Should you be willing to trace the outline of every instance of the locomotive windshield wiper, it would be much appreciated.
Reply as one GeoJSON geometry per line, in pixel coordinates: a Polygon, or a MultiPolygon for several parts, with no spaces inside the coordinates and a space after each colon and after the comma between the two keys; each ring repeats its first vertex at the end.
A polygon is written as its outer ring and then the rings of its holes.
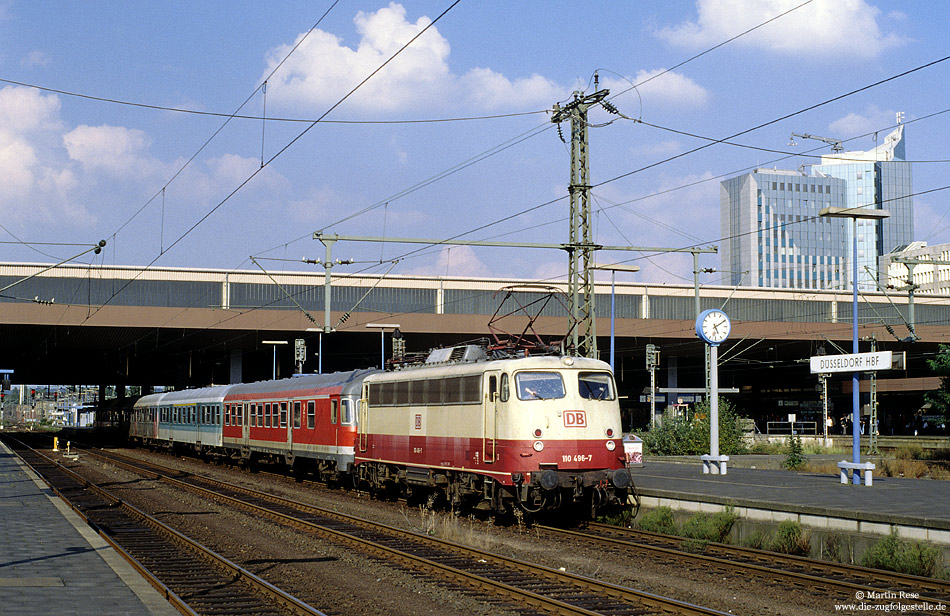
{"type": "Polygon", "coordinates": [[[537,399],[542,400],[544,400],[549,399],[541,395],[537,392],[529,388],[525,388],[525,393],[526,393],[532,396],[537,399]]]}

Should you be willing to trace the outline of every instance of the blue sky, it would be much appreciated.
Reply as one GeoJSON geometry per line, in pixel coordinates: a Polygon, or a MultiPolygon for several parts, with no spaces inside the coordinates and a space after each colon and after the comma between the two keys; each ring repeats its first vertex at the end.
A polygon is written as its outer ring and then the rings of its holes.
{"type": "MultiPolygon", "coordinates": [[[[591,91],[595,70],[625,119],[592,109],[589,135],[595,241],[607,245],[679,247],[720,243],[719,181],[758,165],[794,169],[815,159],[720,144],[664,162],[707,142],[680,133],[722,139],[948,56],[946,2],[935,0],[904,3],[862,0],[791,0],[701,0],[689,2],[514,2],[462,0],[362,86],[345,96],[451,5],[451,1],[381,2],[53,2],[0,1],[0,151],[0,261],[52,262],[67,259],[103,237],[109,244],[99,257],[83,256],[79,263],[255,269],[249,255],[271,270],[308,269],[299,259],[323,256],[323,246],[310,238],[316,229],[347,235],[559,243],[567,241],[569,153],[549,118],[553,104],[569,100],[574,90],[591,91]],[[793,8],[780,18],[653,79],[649,78],[793,8]],[[252,116],[241,120],[122,104],[94,98],[191,111],[252,116]]],[[[792,153],[830,153],[818,140],[788,146],[790,132],[809,133],[846,140],[848,150],[872,149],[874,131],[883,138],[903,111],[916,193],[949,186],[950,112],[923,118],[950,108],[950,60],[736,137],[736,143],[792,153]]],[[[333,256],[357,260],[346,271],[549,279],[566,275],[567,257],[559,251],[458,247],[431,251],[399,244],[339,243],[333,256]],[[393,269],[387,261],[408,254],[393,269]]],[[[631,260],[642,269],[636,280],[674,283],[692,280],[688,254],[604,253],[597,261],[631,260]]],[[[950,189],[915,197],[915,240],[950,242],[950,189]]],[[[719,267],[718,256],[703,256],[701,267],[719,267]]]]}

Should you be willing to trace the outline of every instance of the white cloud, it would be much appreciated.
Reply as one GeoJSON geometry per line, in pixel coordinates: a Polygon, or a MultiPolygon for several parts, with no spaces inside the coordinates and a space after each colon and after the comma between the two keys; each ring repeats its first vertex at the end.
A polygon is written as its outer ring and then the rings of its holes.
{"type": "Polygon", "coordinates": [[[672,71],[664,73],[664,69],[640,70],[635,77],[626,80],[608,79],[603,82],[613,95],[628,90],[635,84],[644,108],[655,108],[661,105],[675,104],[681,106],[704,106],[708,100],[708,91],[704,88],[686,76],[672,71]]]}
{"type": "MultiPolygon", "coordinates": [[[[336,102],[368,76],[431,21],[423,16],[414,23],[407,22],[405,8],[394,3],[374,13],[359,12],[353,20],[361,37],[356,49],[344,46],[339,38],[324,31],[316,30],[300,43],[304,35],[297,36],[294,45],[301,43],[268,83],[268,92],[275,104],[294,104],[306,106],[325,106],[336,102]]],[[[430,96],[444,96],[436,86],[443,83],[449,72],[446,60],[449,53],[449,45],[436,28],[431,28],[357,91],[347,105],[376,110],[397,109],[411,101],[419,102],[430,96]]],[[[293,45],[281,45],[268,53],[266,74],[270,73],[292,49],[293,45]]]]}
{"type": "MultiPolygon", "coordinates": [[[[832,56],[864,58],[875,57],[887,49],[905,43],[899,35],[882,33],[878,20],[882,11],[863,0],[814,0],[814,2],[783,16],[771,23],[739,38],[730,44],[764,49],[774,53],[801,56],[825,57],[832,56]]],[[[696,48],[720,43],[781,14],[801,3],[800,0],[697,0],[698,20],[659,30],[656,35],[675,45],[696,48]]]]}
{"type": "Polygon", "coordinates": [[[473,249],[468,246],[453,246],[444,248],[440,251],[434,264],[411,269],[408,273],[412,275],[437,276],[486,277],[494,275],[489,268],[480,260],[473,249]]]}
{"type": "MultiPolygon", "coordinates": [[[[485,110],[507,107],[547,105],[565,95],[566,89],[539,75],[513,79],[484,67],[475,68],[460,76],[449,69],[450,44],[433,26],[362,86],[344,103],[346,108],[368,111],[393,111],[423,105],[428,109],[464,104],[485,110]]],[[[301,42],[303,35],[298,36],[293,45],[282,45],[268,52],[265,75],[269,74],[297,43],[301,44],[268,82],[268,104],[320,110],[334,104],[432,22],[428,17],[420,17],[414,22],[407,21],[405,8],[396,2],[373,13],[359,12],[353,21],[361,38],[355,48],[344,45],[339,37],[317,29],[301,42]]]]}
{"type": "Polygon", "coordinates": [[[509,106],[513,100],[525,105],[549,106],[553,100],[564,97],[564,88],[539,75],[535,74],[530,77],[512,81],[506,77],[488,68],[474,68],[461,78],[462,92],[466,94],[470,102],[479,109],[495,109],[509,106]]]}
{"type": "Polygon", "coordinates": [[[85,125],[81,125],[62,136],[70,159],[79,162],[86,170],[101,171],[117,175],[125,175],[131,173],[140,174],[151,162],[147,157],[147,151],[151,140],[143,131],[117,126],[103,125],[94,127],[85,125]]]}
{"type": "Polygon", "coordinates": [[[312,226],[318,225],[321,221],[325,221],[328,214],[343,201],[342,195],[325,184],[320,187],[311,189],[305,198],[292,201],[288,204],[288,212],[294,221],[312,226]]]}
{"type": "Polygon", "coordinates": [[[52,60],[46,52],[38,50],[32,50],[20,60],[20,65],[26,68],[45,67],[49,65],[52,60]]]}
{"type": "MultiPolygon", "coordinates": [[[[832,136],[844,139],[881,130],[886,130],[896,123],[896,112],[891,110],[882,110],[874,105],[869,105],[865,113],[861,114],[853,112],[831,123],[829,127],[832,136]]],[[[860,149],[864,146],[849,145],[847,149],[860,149]]]]}
{"type": "Polygon", "coordinates": [[[45,95],[35,90],[23,87],[8,86],[0,90],[0,126],[20,134],[26,134],[59,129],[62,124],[59,118],[60,104],[58,97],[54,95],[45,95]]]}

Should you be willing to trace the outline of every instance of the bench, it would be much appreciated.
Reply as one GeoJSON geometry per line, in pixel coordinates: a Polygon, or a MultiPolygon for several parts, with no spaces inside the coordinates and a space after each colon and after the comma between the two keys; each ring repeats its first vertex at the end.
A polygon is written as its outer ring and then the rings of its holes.
{"type": "Polygon", "coordinates": [[[872,472],[875,467],[873,463],[869,462],[857,463],[842,461],[836,464],[840,471],[840,480],[843,485],[849,483],[849,471],[863,471],[864,475],[864,484],[868,486],[872,486],[872,472]]]}
{"type": "Polygon", "coordinates": [[[700,456],[703,463],[703,474],[719,474],[723,475],[727,474],[727,464],[729,460],[729,456],[725,455],[713,456],[709,454],[705,454],[700,456]]]}

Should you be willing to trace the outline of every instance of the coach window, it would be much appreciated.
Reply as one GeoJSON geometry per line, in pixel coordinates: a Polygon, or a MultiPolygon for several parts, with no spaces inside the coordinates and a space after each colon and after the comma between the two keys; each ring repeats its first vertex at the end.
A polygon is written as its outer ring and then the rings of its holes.
{"type": "Polygon", "coordinates": [[[283,428],[287,427],[287,423],[288,419],[287,415],[288,413],[288,407],[286,402],[280,402],[280,427],[283,428]]]}
{"type": "Polygon", "coordinates": [[[556,372],[520,372],[515,375],[516,389],[519,399],[524,400],[542,400],[563,398],[565,394],[565,388],[560,374],[556,372]]]}
{"type": "Polygon", "coordinates": [[[315,401],[311,400],[307,402],[307,428],[312,430],[315,426],[315,401]]]}
{"type": "Polygon", "coordinates": [[[508,373],[503,373],[501,377],[500,398],[501,402],[507,402],[510,396],[509,377],[508,373]]]}
{"type": "Polygon", "coordinates": [[[301,426],[301,403],[298,401],[293,401],[293,427],[298,430],[301,426]]]}
{"type": "Polygon", "coordinates": [[[227,404],[225,406],[225,412],[224,419],[226,427],[231,425],[231,415],[230,417],[231,409],[231,405],[227,404]]]}
{"type": "Polygon", "coordinates": [[[271,403],[266,403],[263,405],[265,410],[264,423],[265,428],[271,428],[271,403]]]}
{"type": "Polygon", "coordinates": [[[252,406],[252,412],[256,413],[257,421],[257,427],[264,427],[264,404],[256,404],[252,406]]]}
{"type": "Polygon", "coordinates": [[[338,407],[339,401],[333,398],[330,402],[330,423],[336,425],[338,420],[338,407]]]}

